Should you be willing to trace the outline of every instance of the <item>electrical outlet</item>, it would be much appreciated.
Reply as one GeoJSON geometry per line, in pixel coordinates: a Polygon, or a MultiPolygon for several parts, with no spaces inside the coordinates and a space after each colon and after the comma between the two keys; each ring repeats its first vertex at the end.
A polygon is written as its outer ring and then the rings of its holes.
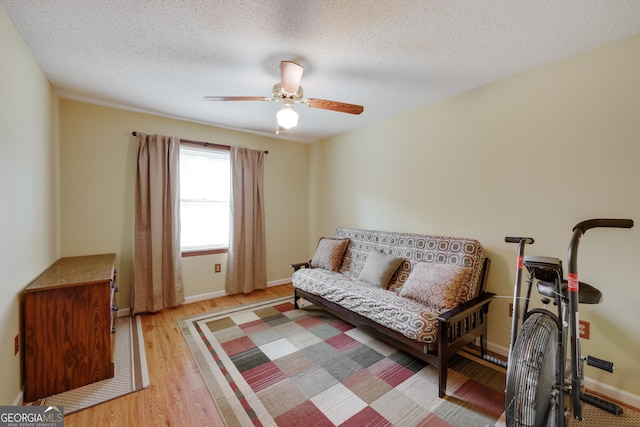
{"type": "Polygon", "coordinates": [[[215,273],[220,273],[221,271],[221,264],[217,263],[219,264],[215,264],[214,269],[215,273]]]}
{"type": "Polygon", "coordinates": [[[586,340],[590,338],[590,323],[586,321],[580,320],[579,323],[579,337],[586,340]]]}
{"type": "Polygon", "coordinates": [[[19,334],[17,334],[14,339],[14,355],[16,355],[19,351],[20,347],[19,334]]]}

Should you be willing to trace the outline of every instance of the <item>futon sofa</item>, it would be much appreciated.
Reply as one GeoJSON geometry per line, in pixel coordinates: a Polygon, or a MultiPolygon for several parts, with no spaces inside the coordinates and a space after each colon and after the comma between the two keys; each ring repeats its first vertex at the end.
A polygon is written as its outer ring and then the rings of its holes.
{"type": "Polygon", "coordinates": [[[339,227],[333,237],[320,239],[313,260],[292,264],[295,307],[299,308],[300,298],[319,307],[356,326],[362,327],[382,340],[389,343],[437,368],[439,372],[439,397],[445,397],[448,362],[451,356],[478,338],[482,355],[486,352],[487,315],[490,302],[495,295],[485,291],[490,261],[479,242],[473,239],[367,230],[339,227]]]}

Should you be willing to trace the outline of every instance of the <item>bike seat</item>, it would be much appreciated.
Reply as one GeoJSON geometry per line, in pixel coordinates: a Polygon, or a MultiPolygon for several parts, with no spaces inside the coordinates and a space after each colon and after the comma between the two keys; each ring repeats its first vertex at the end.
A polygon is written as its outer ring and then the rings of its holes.
{"type": "MultiPolygon", "coordinates": [[[[595,287],[584,282],[579,282],[578,302],[582,304],[600,304],[603,300],[602,293],[595,287]]],[[[540,294],[551,298],[555,298],[554,291],[555,293],[555,283],[553,282],[537,281],[537,289],[540,294]]],[[[561,285],[561,290],[563,299],[568,299],[568,281],[563,279],[561,285]]]]}

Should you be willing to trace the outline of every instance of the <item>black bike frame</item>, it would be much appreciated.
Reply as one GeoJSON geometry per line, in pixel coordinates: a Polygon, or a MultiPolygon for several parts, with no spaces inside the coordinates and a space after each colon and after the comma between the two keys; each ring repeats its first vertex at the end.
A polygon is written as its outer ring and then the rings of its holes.
{"type": "Polygon", "coordinates": [[[582,421],[581,381],[578,358],[580,354],[579,349],[579,337],[578,328],[579,320],[578,301],[579,284],[577,263],[579,242],[581,236],[588,230],[592,228],[606,227],[611,228],[632,228],[634,223],[632,219],[593,219],[581,222],[573,228],[573,235],[569,244],[567,260],[568,260],[568,295],[570,332],[571,354],[573,415],[576,420],[582,421]]]}
{"type": "Polygon", "coordinates": [[[520,317],[520,298],[522,278],[523,273],[522,271],[525,245],[534,243],[534,239],[530,237],[506,237],[504,242],[511,243],[518,243],[518,251],[514,292],[512,307],[512,320],[509,350],[507,360],[511,360],[512,352],[518,333],[518,324],[520,317]]]}

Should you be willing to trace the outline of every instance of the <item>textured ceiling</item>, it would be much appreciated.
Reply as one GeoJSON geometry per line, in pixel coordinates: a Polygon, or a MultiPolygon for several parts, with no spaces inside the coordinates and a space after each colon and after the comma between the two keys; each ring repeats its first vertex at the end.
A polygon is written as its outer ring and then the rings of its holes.
{"type": "Polygon", "coordinates": [[[295,108],[300,114],[299,126],[277,136],[302,142],[310,142],[350,130],[627,36],[640,32],[640,0],[392,0],[216,0],[0,0],[60,97],[275,136],[278,102],[204,102],[204,95],[235,95],[270,96],[273,84],[279,81],[279,61],[295,60],[305,67],[302,83],[306,96],[364,105],[364,113],[358,116],[309,108],[298,104],[295,108]]]}

